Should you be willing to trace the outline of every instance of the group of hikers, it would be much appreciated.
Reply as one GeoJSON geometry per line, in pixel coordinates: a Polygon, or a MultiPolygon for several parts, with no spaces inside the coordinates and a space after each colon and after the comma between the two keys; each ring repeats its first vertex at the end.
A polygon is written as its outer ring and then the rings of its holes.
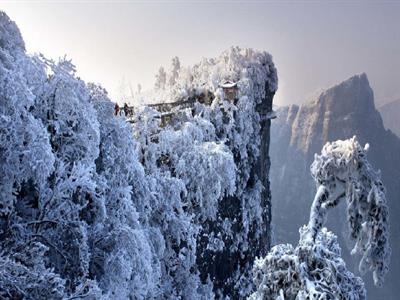
{"type": "Polygon", "coordinates": [[[130,108],[126,102],[122,108],[117,104],[119,103],[115,103],[114,109],[114,113],[116,116],[119,115],[129,116],[132,115],[133,112],[131,106],[130,108]]]}

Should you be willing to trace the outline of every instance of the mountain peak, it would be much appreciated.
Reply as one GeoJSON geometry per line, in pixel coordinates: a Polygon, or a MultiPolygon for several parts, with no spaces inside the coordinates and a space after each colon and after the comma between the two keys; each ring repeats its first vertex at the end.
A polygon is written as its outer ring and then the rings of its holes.
{"type": "Polygon", "coordinates": [[[361,73],[359,74],[353,75],[353,76],[343,81],[335,86],[336,88],[340,87],[344,87],[353,89],[359,87],[371,90],[369,83],[368,77],[367,77],[366,73],[361,73]]]}
{"type": "Polygon", "coordinates": [[[373,92],[369,84],[368,77],[364,72],[353,76],[342,82],[329,88],[320,94],[316,102],[328,107],[330,111],[342,114],[351,113],[357,111],[363,113],[375,111],[374,97],[373,92]]]}
{"type": "Polygon", "coordinates": [[[345,80],[341,83],[350,82],[360,82],[369,85],[369,83],[367,75],[365,72],[363,72],[359,74],[356,74],[352,76],[346,80],[345,80]]]}

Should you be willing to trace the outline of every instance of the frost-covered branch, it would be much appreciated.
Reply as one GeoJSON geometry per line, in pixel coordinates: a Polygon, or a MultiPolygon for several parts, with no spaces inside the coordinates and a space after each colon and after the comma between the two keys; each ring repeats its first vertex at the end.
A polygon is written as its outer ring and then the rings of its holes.
{"type": "Polygon", "coordinates": [[[380,174],[375,171],[367,160],[366,155],[369,146],[361,147],[354,136],[352,139],[328,143],[324,146],[320,155],[316,155],[310,170],[318,187],[317,195],[313,203],[308,227],[313,235],[324,225],[326,211],[330,208],[334,207],[344,198],[347,203],[347,216],[351,237],[356,243],[352,253],[357,253],[362,255],[359,268],[362,273],[368,270],[373,271],[375,285],[381,285],[385,274],[387,273],[390,255],[388,221],[388,208],[386,204],[385,189],[380,179],[380,174]]]}
{"type": "Polygon", "coordinates": [[[388,241],[388,210],[385,198],[385,190],[381,181],[379,173],[375,172],[365,157],[369,146],[362,148],[354,136],[352,139],[328,143],[324,146],[320,155],[315,155],[315,159],[311,167],[311,172],[317,184],[317,191],[311,208],[309,224],[300,229],[300,240],[298,246],[294,248],[290,245],[276,245],[265,258],[256,260],[254,268],[254,281],[258,290],[249,298],[253,300],[270,299],[280,300],[287,299],[350,299],[359,300],[367,298],[362,280],[347,270],[344,262],[341,258],[341,251],[335,235],[324,228],[328,210],[337,206],[341,200],[346,200],[347,206],[348,223],[355,246],[352,252],[361,254],[360,271],[372,270],[375,285],[380,285],[388,269],[389,259],[391,252],[388,241]]]}

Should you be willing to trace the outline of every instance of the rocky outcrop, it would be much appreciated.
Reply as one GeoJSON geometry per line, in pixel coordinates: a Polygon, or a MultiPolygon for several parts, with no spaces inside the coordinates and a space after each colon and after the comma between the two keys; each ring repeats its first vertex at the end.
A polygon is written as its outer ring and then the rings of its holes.
{"type": "Polygon", "coordinates": [[[378,108],[383,119],[384,124],[387,129],[389,129],[399,137],[400,137],[400,99],[394,101],[384,105],[378,108]]]}
{"type": "MultiPolygon", "coordinates": [[[[396,215],[400,210],[399,202],[400,188],[400,139],[384,128],[381,116],[375,107],[373,93],[365,73],[353,77],[321,93],[317,99],[301,106],[293,105],[279,109],[278,119],[273,122],[271,132],[271,145],[270,154],[272,162],[270,176],[271,182],[273,214],[273,222],[275,230],[275,243],[285,242],[296,243],[299,237],[298,229],[302,224],[306,224],[315,188],[309,169],[315,153],[318,153],[326,142],[349,138],[356,135],[361,143],[370,143],[368,158],[374,167],[381,170],[383,183],[387,188],[387,196],[391,218],[391,225],[393,257],[398,257],[399,242],[396,237],[400,229],[400,222],[396,220],[396,215]]],[[[337,213],[328,217],[328,228],[341,235],[340,243],[344,251],[344,257],[350,269],[357,270],[355,260],[349,254],[352,246],[347,243],[345,221],[345,211],[339,209],[337,213]]],[[[396,283],[396,273],[399,268],[399,263],[392,259],[390,272],[383,289],[375,288],[372,284],[372,280],[365,278],[369,299],[396,299],[393,295],[396,283]]]]}

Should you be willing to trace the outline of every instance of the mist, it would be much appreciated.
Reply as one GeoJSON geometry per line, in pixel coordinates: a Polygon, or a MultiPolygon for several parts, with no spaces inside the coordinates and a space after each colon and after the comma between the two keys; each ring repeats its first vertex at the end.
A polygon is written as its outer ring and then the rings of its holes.
{"type": "Polygon", "coordinates": [[[279,87],[274,103],[278,105],[307,102],[315,92],[328,87],[350,76],[364,72],[368,74],[378,105],[400,98],[399,72],[400,66],[400,29],[400,3],[391,1],[382,5],[373,2],[327,3],[323,1],[296,3],[224,1],[216,1],[201,3],[197,1],[135,2],[100,3],[90,2],[55,3],[45,2],[26,2],[22,4],[11,1],[2,1],[0,8],[13,17],[18,24],[23,35],[29,52],[43,52],[46,56],[56,59],[65,55],[79,66],[78,74],[87,81],[100,82],[107,89],[114,101],[121,101],[121,82],[125,82],[136,90],[137,84],[141,84],[144,90],[154,87],[154,75],[160,66],[169,67],[172,57],[178,56],[183,65],[192,65],[201,57],[212,57],[232,46],[251,47],[257,49],[266,49],[272,54],[279,73],[279,87]]]}

